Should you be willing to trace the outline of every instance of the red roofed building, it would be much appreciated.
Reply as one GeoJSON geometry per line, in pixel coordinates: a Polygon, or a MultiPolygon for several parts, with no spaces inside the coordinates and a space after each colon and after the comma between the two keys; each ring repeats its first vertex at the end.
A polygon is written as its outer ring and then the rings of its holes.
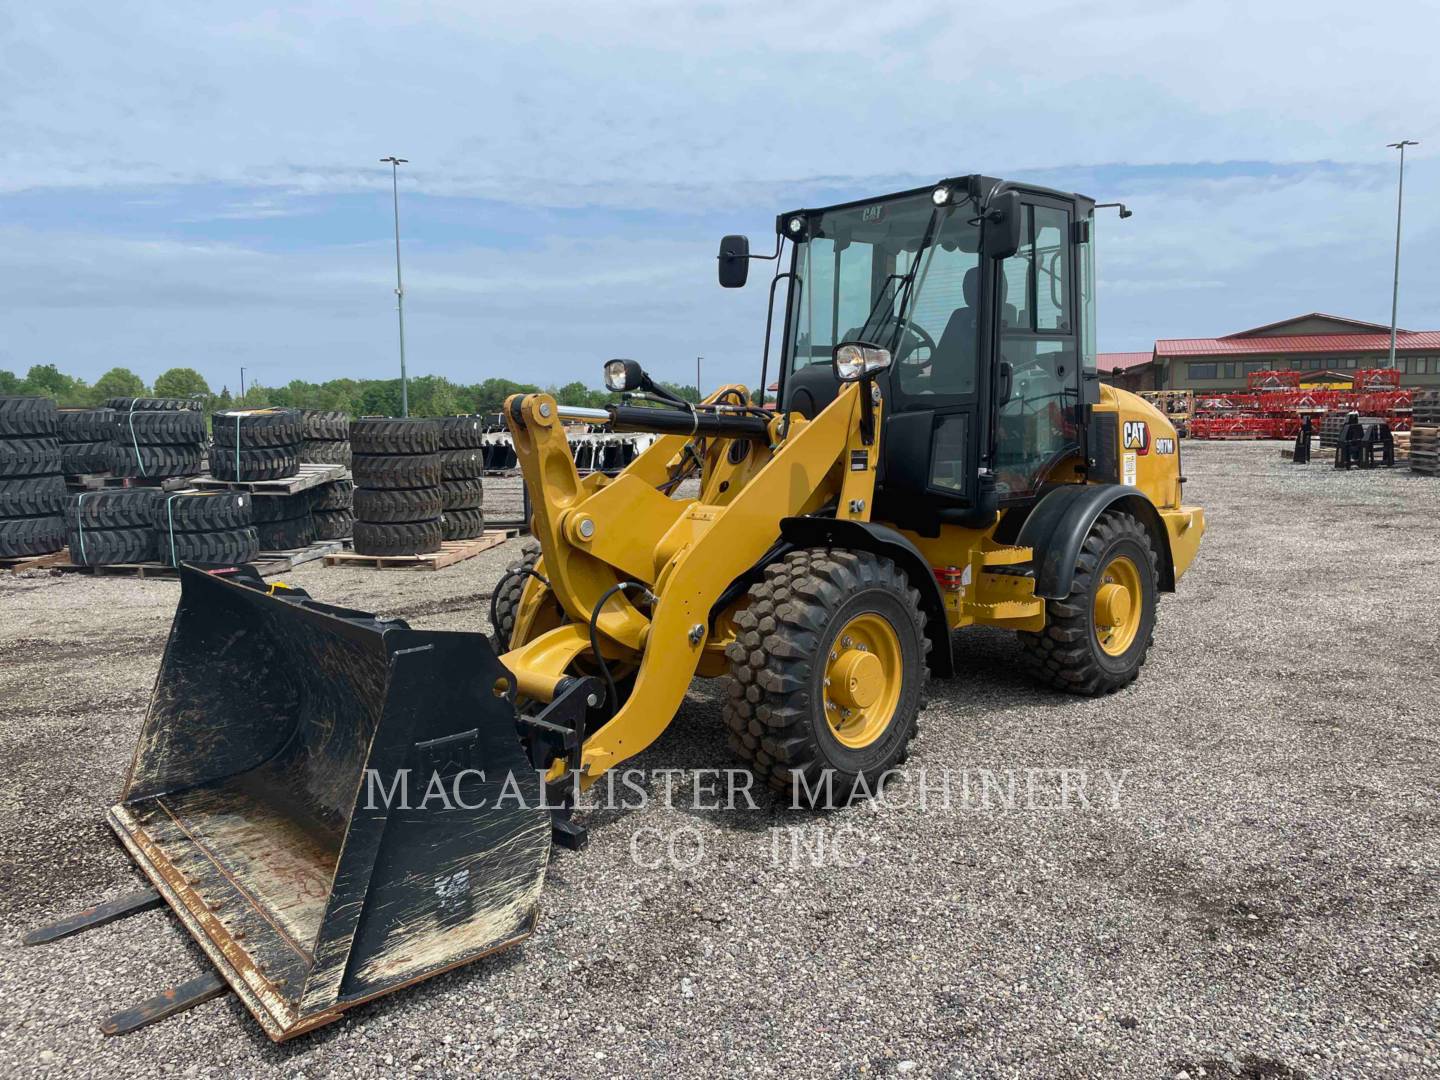
{"type": "MultiPolygon", "coordinates": [[[[1311,313],[1216,338],[1157,340],[1151,353],[1100,353],[1096,359],[1104,380],[1127,389],[1245,390],[1248,373],[1275,369],[1315,372],[1316,381],[1325,381],[1324,372],[1346,379],[1356,369],[1385,367],[1388,363],[1389,326],[1320,313],[1311,313]]],[[[1440,331],[1396,330],[1396,359],[1403,385],[1415,387],[1440,387],[1440,331]]]]}

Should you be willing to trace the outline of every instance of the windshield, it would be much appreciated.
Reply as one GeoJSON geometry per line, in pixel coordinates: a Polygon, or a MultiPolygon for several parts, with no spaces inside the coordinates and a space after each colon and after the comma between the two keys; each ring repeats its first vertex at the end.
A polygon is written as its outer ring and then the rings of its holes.
{"type": "Polygon", "coordinates": [[[810,219],[808,239],[797,246],[787,359],[789,371],[815,364],[830,364],[834,345],[847,340],[865,340],[889,348],[895,359],[895,386],[909,397],[974,393],[978,343],[979,229],[972,200],[936,209],[928,193],[831,211],[810,219]]]}

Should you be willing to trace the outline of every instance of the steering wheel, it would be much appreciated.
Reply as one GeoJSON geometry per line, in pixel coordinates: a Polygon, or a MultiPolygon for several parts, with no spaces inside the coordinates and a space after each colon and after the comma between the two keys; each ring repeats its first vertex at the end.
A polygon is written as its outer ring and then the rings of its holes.
{"type": "MultiPolygon", "coordinates": [[[[896,366],[904,364],[917,371],[928,365],[937,348],[936,342],[930,334],[910,320],[905,325],[893,359],[896,366]],[[915,352],[921,348],[927,351],[923,359],[913,359],[915,352]]],[[[898,320],[893,315],[889,315],[879,323],[873,336],[878,341],[884,341],[894,333],[893,328],[898,320]]],[[[849,340],[857,337],[863,330],[857,329],[850,332],[844,340],[849,340]]]]}

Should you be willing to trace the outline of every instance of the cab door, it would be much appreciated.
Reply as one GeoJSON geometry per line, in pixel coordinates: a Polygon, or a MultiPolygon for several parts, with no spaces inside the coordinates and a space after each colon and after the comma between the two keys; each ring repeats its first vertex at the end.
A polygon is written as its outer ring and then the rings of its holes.
{"type": "Polygon", "coordinates": [[[1035,495],[1051,466],[1080,448],[1080,388],[1081,318],[1072,225],[1073,207],[1063,200],[1022,193],[1021,244],[1014,254],[1001,263],[998,276],[998,367],[994,470],[997,496],[1002,503],[1020,501],[1035,495]]]}

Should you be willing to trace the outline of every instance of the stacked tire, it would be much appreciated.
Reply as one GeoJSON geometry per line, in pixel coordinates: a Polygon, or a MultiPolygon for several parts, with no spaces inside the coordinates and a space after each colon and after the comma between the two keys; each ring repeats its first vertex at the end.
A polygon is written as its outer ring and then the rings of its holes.
{"type": "Polygon", "coordinates": [[[279,479],[296,475],[299,470],[300,450],[303,439],[304,421],[298,410],[270,408],[250,410],[230,410],[212,414],[211,476],[216,479],[235,482],[247,482],[279,479]]]}
{"type": "Polygon", "coordinates": [[[340,479],[316,488],[312,509],[316,540],[332,540],[347,539],[353,536],[355,520],[353,511],[354,485],[352,480],[340,479]]]}
{"type": "Polygon", "coordinates": [[[427,419],[365,418],[350,423],[354,491],[354,550],[360,554],[379,556],[422,554],[439,550],[443,536],[442,460],[438,425],[427,419]]]}
{"type": "Polygon", "coordinates": [[[182,399],[150,398],[110,398],[104,406],[114,410],[115,474],[146,480],[156,480],[197,475],[203,471],[206,435],[203,415],[198,402],[182,399]]]}
{"type": "Polygon", "coordinates": [[[442,462],[442,536],[445,541],[477,538],[484,533],[483,494],[482,474],[485,468],[484,427],[481,418],[472,416],[445,417],[434,422],[438,430],[442,462]]]}
{"type": "Polygon", "coordinates": [[[253,505],[259,502],[247,492],[216,490],[157,495],[152,504],[152,532],[159,560],[170,567],[186,563],[204,566],[236,565],[254,561],[262,547],[253,518],[253,505]]]}
{"type": "Polygon", "coordinates": [[[260,494],[253,499],[253,518],[260,550],[270,552],[291,551],[307,547],[317,538],[312,512],[314,496],[310,490],[293,494],[260,494]]]}
{"type": "Polygon", "coordinates": [[[300,461],[306,463],[351,466],[351,445],[349,439],[349,418],[344,412],[313,410],[302,410],[303,422],[303,438],[300,454],[300,461]]]}
{"type": "Polygon", "coordinates": [[[62,514],[65,498],[56,406],[52,400],[38,397],[0,396],[0,557],[23,557],[57,553],[66,543],[62,514]]]}
{"type": "Polygon", "coordinates": [[[62,457],[61,470],[66,477],[111,473],[119,460],[115,434],[116,414],[114,408],[92,408],[63,408],[58,411],[58,433],[62,457]]]}
{"type": "Polygon", "coordinates": [[[101,490],[70,496],[65,508],[65,520],[71,563],[82,566],[98,566],[154,562],[158,554],[155,520],[156,506],[163,501],[163,491],[152,486],[101,490]]]}

